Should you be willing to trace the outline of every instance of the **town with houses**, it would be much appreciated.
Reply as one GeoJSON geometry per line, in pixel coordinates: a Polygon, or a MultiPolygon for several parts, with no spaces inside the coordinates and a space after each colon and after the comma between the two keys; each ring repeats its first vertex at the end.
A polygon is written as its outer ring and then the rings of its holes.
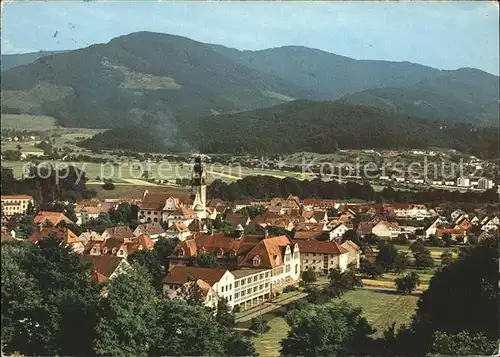
{"type": "MultiPolygon", "coordinates": [[[[432,236],[442,239],[447,235],[458,244],[467,244],[469,234],[474,234],[479,241],[498,234],[500,222],[499,216],[481,216],[459,209],[446,214],[440,206],[431,207],[421,204],[358,204],[337,202],[333,200],[307,198],[302,200],[295,196],[275,197],[268,201],[244,201],[226,202],[220,199],[207,199],[206,172],[202,160],[198,159],[192,169],[192,192],[183,195],[160,192],[151,193],[145,190],[141,199],[131,200],[93,198],[79,201],[75,206],[76,221],[72,221],[61,212],[38,211],[33,220],[39,229],[25,238],[35,245],[41,240],[55,235],[92,264],[96,282],[104,282],[117,276],[128,266],[127,257],[140,250],[151,250],[159,239],[174,240],[178,242],[170,257],[163,282],[163,292],[170,298],[182,298],[181,290],[190,284],[196,284],[203,293],[205,304],[214,308],[220,298],[225,298],[231,308],[238,307],[238,311],[257,306],[281,293],[288,287],[299,285],[303,271],[311,269],[320,275],[326,275],[332,269],[346,270],[350,264],[359,267],[360,259],[366,255],[354,241],[344,239],[347,232],[354,231],[361,237],[372,235],[388,240],[396,239],[402,235],[412,239],[428,240],[432,236]],[[83,225],[125,202],[137,206],[137,227],[119,226],[108,228],[101,232],[86,231],[78,235],[64,224],[83,225]],[[195,267],[193,263],[197,256],[206,253],[214,254],[218,268],[195,267]],[[251,218],[245,213],[248,207],[260,207],[265,212],[251,218]],[[223,231],[214,228],[216,220],[230,229],[223,231]],[[278,230],[284,234],[270,234],[278,230]]],[[[36,207],[33,197],[25,195],[2,195],[2,242],[20,239],[14,230],[9,232],[6,223],[14,217],[25,215],[30,206],[36,207]]]]}
{"type": "Polygon", "coordinates": [[[12,357],[47,356],[359,357],[374,356],[403,357],[500,356],[500,254],[499,56],[499,5],[493,1],[249,2],[168,1],[112,2],[79,1],[2,1],[0,181],[1,313],[0,355],[12,357]]]}

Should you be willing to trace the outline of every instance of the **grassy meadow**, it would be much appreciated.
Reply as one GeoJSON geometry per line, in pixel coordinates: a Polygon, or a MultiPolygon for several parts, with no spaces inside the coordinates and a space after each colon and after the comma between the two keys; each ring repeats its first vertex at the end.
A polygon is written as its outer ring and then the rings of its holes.
{"type": "MultiPolygon", "coordinates": [[[[362,289],[358,289],[347,293],[341,299],[330,303],[334,304],[340,301],[346,301],[356,307],[362,308],[363,315],[376,330],[374,336],[378,337],[382,336],[383,331],[395,322],[397,327],[409,323],[416,309],[418,297],[413,295],[401,295],[385,291],[362,289]]],[[[280,341],[286,337],[290,328],[282,316],[272,317],[269,321],[270,331],[260,336],[256,336],[252,337],[254,343],[258,353],[262,356],[271,357],[279,357],[280,341]]]]}

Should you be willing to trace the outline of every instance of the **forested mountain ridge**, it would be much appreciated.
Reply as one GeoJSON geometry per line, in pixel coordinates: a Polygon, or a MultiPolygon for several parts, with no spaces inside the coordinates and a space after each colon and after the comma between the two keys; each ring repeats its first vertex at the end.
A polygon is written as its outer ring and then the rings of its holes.
{"type": "Polygon", "coordinates": [[[55,117],[62,126],[107,128],[118,127],[125,124],[153,120],[163,123],[168,123],[184,117],[192,117],[239,111],[282,103],[297,98],[311,97],[307,92],[277,77],[265,74],[236,63],[219,54],[205,44],[182,37],[148,32],[139,32],[116,38],[105,44],[100,44],[81,49],[40,58],[30,64],[13,68],[2,73],[2,112],[13,113],[43,114],[55,117]]]}
{"type": "MultiPolygon", "coordinates": [[[[446,126],[442,123],[418,118],[374,108],[344,104],[337,102],[321,102],[299,100],[272,107],[213,117],[194,118],[178,122],[177,136],[196,150],[208,153],[266,154],[308,151],[320,153],[331,153],[338,149],[397,148],[418,148],[439,147],[452,148],[484,157],[496,157],[498,145],[498,136],[496,131],[491,128],[478,129],[466,124],[446,126]]],[[[130,127],[125,129],[107,131],[83,142],[84,146],[95,149],[132,149],[128,132],[134,132],[134,142],[145,142],[135,150],[144,151],[168,151],[169,143],[163,140],[157,140],[155,134],[141,128],[130,127]]]]}
{"type": "Polygon", "coordinates": [[[343,97],[341,102],[362,105],[366,105],[428,119],[437,119],[449,122],[463,122],[478,125],[485,125],[498,126],[499,78],[475,69],[464,68],[454,71],[443,71],[436,75],[421,81],[407,88],[400,88],[394,87],[371,89],[343,97]]]}
{"type": "Polygon", "coordinates": [[[342,98],[342,102],[375,107],[433,120],[440,120],[452,122],[464,122],[482,125],[498,125],[499,77],[474,68],[463,68],[456,70],[441,70],[409,62],[399,62],[368,60],[359,60],[301,46],[287,46],[257,51],[240,51],[215,45],[217,51],[231,59],[262,72],[275,75],[313,92],[318,99],[331,100],[342,98]]]}
{"type": "Polygon", "coordinates": [[[374,88],[397,86],[409,86],[438,73],[438,69],[409,62],[399,62],[368,60],[358,60],[303,46],[286,46],[256,51],[240,51],[222,46],[214,45],[212,47],[220,53],[237,62],[262,72],[275,75],[314,92],[317,100],[334,100],[348,94],[374,88]]]}
{"type": "Polygon", "coordinates": [[[375,107],[409,116],[451,122],[463,122],[482,125],[498,125],[498,77],[475,69],[445,71],[409,62],[359,60],[301,46],[287,46],[257,51],[241,51],[217,45],[201,43],[184,37],[148,32],[139,32],[115,38],[106,44],[94,45],[78,50],[59,53],[37,58],[41,53],[21,55],[33,62],[2,71],[2,113],[46,115],[55,117],[60,125],[72,127],[113,128],[155,122],[160,131],[176,132],[176,122],[202,117],[239,112],[281,104],[297,99],[316,100],[335,100],[341,98],[341,102],[375,107]]]}

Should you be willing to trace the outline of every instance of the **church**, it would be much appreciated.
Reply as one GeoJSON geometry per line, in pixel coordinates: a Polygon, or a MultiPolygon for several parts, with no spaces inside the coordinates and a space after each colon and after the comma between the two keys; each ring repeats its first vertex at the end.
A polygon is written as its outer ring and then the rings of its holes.
{"type": "Polygon", "coordinates": [[[175,194],[166,192],[152,193],[145,189],[142,200],[138,205],[138,219],[139,223],[149,223],[154,222],[163,223],[170,227],[174,223],[182,222],[187,226],[196,219],[204,219],[207,217],[206,196],[206,173],[203,161],[203,157],[197,156],[194,161],[191,178],[192,191],[191,194],[175,194]]]}

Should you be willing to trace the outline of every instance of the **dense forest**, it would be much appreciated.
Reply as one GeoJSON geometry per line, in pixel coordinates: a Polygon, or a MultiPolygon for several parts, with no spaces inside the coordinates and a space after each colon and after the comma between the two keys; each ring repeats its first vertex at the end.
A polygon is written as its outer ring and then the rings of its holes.
{"type": "Polygon", "coordinates": [[[361,184],[354,182],[349,182],[342,184],[334,181],[326,182],[319,179],[301,181],[290,177],[281,179],[276,177],[260,175],[256,176],[248,176],[229,184],[219,180],[213,181],[206,191],[211,198],[219,198],[229,201],[251,199],[269,199],[275,197],[285,197],[291,194],[303,198],[344,199],[355,199],[380,203],[428,203],[451,202],[467,202],[498,203],[498,195],[494,189],[489,190],[482,193],[465,192],[431,189],[424,191],[403,191],[395,190],[389,187],[377,192],[368,184],[361,184]]]}
{"type": "Polygon", "coordinates": [[[191,149],[211,153],[263,154],[307,151],[321,153],[331,153],[339,149],[358,149],[377,148],[390,149],[438,147],[451,148],[485,158],[492,158],[497,156],[499,142],[497,128],[478,128],[465,124],[456,124],[450,125],[368,107],[348,105],[335,102],[314,102],[300,100],[277,106],[232,114],[182,120],[167,128],[152,124],[140,124],[107,131],[81,143],[82,146],[92,149],[130,149],[140,151],[169,152],[191,149]]]}
{"type": "Polygon", "coordinates": [[[469,125],[459,124],[451,126],[435,121],[426,120],[373,108],[341,104],[337,102],[314,102],[300,100],[264,109],[260,109],[227,115],[190,120],[179,123],[180,131],[189,143],[204,152],[269,153],[286,153],[304,151],[323,153],[331,153],[337,149],[394,148],[427,148],[432,146],[450,148],[484,157],[495,157],[498,147],[498,130],[490,128],[479,129],[469,125]]]}
{"type": "Polygon", "coordinates": [[[73,166],[68,166],[67,169],[44,165],[38,166],[33,165],[24,179],[18,180],[14,177],[12,169],[3,167],[1,169],[1,195],[20,194],[32,195],[38,205],[45,202],[62,201],[67,200],[73,202],[86,198],[90,198],[96,195],[96,191],[88,190],[85,181],[86,181],[85,172],[73,166]]]}

